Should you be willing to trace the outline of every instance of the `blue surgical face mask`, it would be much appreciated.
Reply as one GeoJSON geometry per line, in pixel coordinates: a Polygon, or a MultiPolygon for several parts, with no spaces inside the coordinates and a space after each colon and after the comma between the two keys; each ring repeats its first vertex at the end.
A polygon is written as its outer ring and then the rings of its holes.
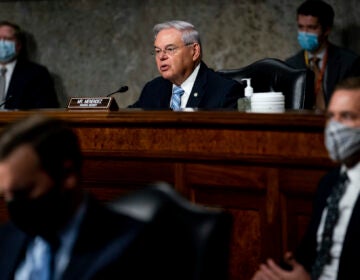
{"type": "Polygon", "coordinates": [[[14,41],[4,40],[0,40],[0,62],[4,63],[10,61],[15,58],[16,54],[15,46],[15,42],[14,41]]]}
{"type": "Polygon", "coordinates": [[[318,35],[314,34],[315,33],[301,32],[299,30],[298,35],[298,41],[302,49],[306,50],[311,52],[315,50],[319,47],[319,42],[318,35]]]}

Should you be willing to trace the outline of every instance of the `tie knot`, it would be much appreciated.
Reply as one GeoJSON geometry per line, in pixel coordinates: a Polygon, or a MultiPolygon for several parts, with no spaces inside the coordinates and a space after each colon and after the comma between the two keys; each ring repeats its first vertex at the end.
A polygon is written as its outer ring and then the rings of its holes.
{"type": "Polygon", "coordinates": [[[313,56],[313,57],[309,59],[311,66],[311,67],[315,68],[313,67],[319,68],[319,66],[320,58],[316,56],[313,56]]]}
{"type": "Polygon", "coordinates": [[[184,90],[179,86],[175,86],[173,90],[173,94],[175,95],[182,96],[184,94],[184,90]]]}
{"type": "Polygon", "coordinates": [[[6,67],[2,67],[0,70],[1,76],[4,76],[6,74],[7,70],[7,68],[6,67]]]}

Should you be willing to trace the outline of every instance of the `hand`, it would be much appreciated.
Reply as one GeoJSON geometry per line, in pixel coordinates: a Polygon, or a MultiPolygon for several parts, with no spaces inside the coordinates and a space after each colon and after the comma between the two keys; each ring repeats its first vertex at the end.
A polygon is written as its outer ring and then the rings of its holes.
{"type": "Polygon", "coordinates": [[[266,264],[261,264],[259,270],[255,274],[251,280],[311,280],[309,273],[305,270],[303,266],[294,259],[291,252],[286,253],[284,258],[286,263],[292,267],[292,270],[288,271],[283,269],[278,265],[271,259],[267,260],[266,264]]]}

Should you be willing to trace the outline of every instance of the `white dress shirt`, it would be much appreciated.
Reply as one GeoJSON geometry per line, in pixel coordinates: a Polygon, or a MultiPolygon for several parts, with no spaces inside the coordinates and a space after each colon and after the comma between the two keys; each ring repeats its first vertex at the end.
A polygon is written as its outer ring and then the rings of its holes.
{"type": "MultiPolygon", "coordinates": [[[[184,107],[185,109],[189,98],[194,84],[200,68],[200,63],[194,70],[190,76],[180,85],[183,90],[184,90],[184,94],[181,97],[181,102],[180,106],[183,110],[184,107]]],[[[173,89],[175,86],[176,85],[173,85],[173,89]]]]}
{"type": "Polygon", "coordinates": [[[5,93],[7,93],[9,86],[10,82],[14,69],[16,65],[17,60],[13,60],[15,61],[10,62],[5,65],[1,65],[1,68],[5,67],[7,70],[5,76],[5,93]]]}

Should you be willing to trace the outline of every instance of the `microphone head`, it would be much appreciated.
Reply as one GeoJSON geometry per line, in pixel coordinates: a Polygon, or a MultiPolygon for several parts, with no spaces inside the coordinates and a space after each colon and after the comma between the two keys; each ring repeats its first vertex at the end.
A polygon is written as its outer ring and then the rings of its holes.
{"type": "Polygon", "coordinates": [[[116,93],[120,93],[125,92],[128,90],[128,86],[124,85],[126,86],[121,86],[118,90],[107,95],[107,97],[109,97],[116,93]]]}
{"type": "Polygon", "coordinates": [[[125,85],[125,86],[120,87],[117,92],[126,92],[128,90],[128,86],[125,85]]]}

